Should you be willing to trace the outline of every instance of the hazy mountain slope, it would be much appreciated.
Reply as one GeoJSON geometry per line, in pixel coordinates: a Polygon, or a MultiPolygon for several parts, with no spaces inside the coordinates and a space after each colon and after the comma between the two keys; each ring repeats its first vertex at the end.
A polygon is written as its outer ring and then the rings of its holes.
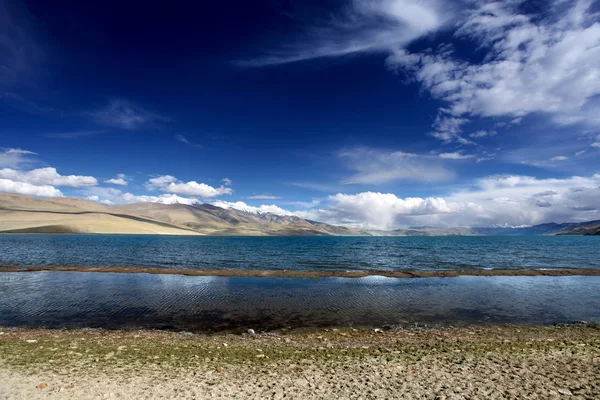
{"type": "Polygon", "coordinates": [[[529,227],[516,228],[494,227],[476,227],[471,229],[480,234],[492,236],[526,236],[549,235],[557,235],[562,234],[579,235],[586,234],[586,229],[580,229],[578,228],[590,225],[592,230],[594,225],[600,225],[600,221],[586,221],[588,222],[574,223],[548,223],[536,225],[529,227]]]}
{"type": "Polygon", "coordinates": [[[138,203],[133,204],[114,206],[112,209],[148,217],[161,221],[185,226],[206,234],[215,235],[254,235],[258,236],[271,235],[313,236],[318,235],[335,235],[339,232],[352,232],[347,228],[340,228],[325,224],[314,224],[296,216],[280,216],[269,213],[256,214],[232,209],[225,209],[207,204],[200,204],[192,206],[180,204],[171,205],[152,203],[138,203]]]}
{"type": "Polygon", "coordinates": [[[64,198],[45,200],[37,199],[19,195],[10,195],[0,194],[0,232],[9,233],[95,233],[128,234],[165,234],[198,235],[199,233],[186,228],[139,216],[123,213],[113,212],[109,207],[85,200],[64,198]]]}
{"type": "Polygon", "coordinates": [[[600,221],[592,221],[578,224],[578,226],[568,229],[566,229],[556,233],[556,235],[600,235],[600,221]]]}

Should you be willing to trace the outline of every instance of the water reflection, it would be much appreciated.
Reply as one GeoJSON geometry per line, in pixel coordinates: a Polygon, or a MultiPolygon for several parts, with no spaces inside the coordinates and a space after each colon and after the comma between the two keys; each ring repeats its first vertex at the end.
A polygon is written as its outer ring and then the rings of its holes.
{"type": "Polygon", "coordinates": [[[251,327],[264,330],[286,327],[339,326],[382,326],[386,324],[429,323],[461,324],[476,323],[528,323],[542,324],[583,320],[600,321],[600,277],[478,277],[399,279],[372,276],[360,279],[334,278],[315,279],[212,277],[193,277],[165,275],[55,272],[33,273],[0,273],[0,326],[136,328],[152,328],[199,331],[242,330],[251,327]]]}

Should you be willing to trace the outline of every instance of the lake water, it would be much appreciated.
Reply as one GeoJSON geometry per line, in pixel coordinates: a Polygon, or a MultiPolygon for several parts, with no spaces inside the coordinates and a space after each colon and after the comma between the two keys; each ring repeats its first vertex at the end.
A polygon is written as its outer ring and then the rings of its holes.
{"type": "Polygon", "coordinates": [[[600,236],[514,237],[208,237],[121,235],[0,235],[0,265],[19,265],[134,266],[197,269],[226,269],[349,270],[439,270],[497,268],[503,269],[578,268],[600,268],[600,236]]]}
{"type": "Polygon", "coordinates": [[[145,328],[195,331],[244,331],[248,329],[263,330],[290,327],[366,326],[403,325],[416,323],[433,324],[545,324],[580,321],[600,321],[600,277],[472,277],[404,279],[379,277],[306,279],[278,278],[205,277],[170,275],[64,272],[20,272],[16,273],[0,273],[0,326],[20,326],[57,328],[96,327],[122,329],[145,328]]]}
{"type": "MultiPolygon", "coordinates": [[[[600,321],[600,276],[542,277],[475,277],[402,279],[373,276],[359,279],[337,278],[311,279],[221,277],[136,274],[63,272],[0,272],[0,326],[142,328],[205,331],[337,326],[377,326],[419,323],[434,324],[507,323],[540,324],[580,321],[600,321]]],[[[19,265],[130,266],[199,269],[376,270],[433,270],[503,268],[600,268],[600,237],[276,237],[196,237],[85,235],[0,235],[0,265],[19,265]]]]}

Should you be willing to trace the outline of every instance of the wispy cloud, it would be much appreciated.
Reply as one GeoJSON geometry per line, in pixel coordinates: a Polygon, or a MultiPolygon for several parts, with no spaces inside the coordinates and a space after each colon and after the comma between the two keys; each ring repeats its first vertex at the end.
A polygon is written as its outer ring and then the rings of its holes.
{"type": "Polygon", "coordinates": [[[32,161],[31,157],[37,155],[37,154],[31,151],[15,148],[0,148],[0,167],[6,167],[15,168],[28,163],[32,161]]]}
{"type": "Polygon", "coordinates": [[[470,159],[476,157],[473,155],[469,155],[463,154],[460,152],[450,152],[448,153],[442,153],[438,154],[438,157],[443,159],[458,160],[463,160],[470,159]]]}
{"type": "Polygon", "coordinates": [[[176,140],[190,146],[199,148],[204,147],[200,144],[195,143],[191,142],[188,138],[187,139],[184,135],[178,134],[176,135],[175,136],[176,140]]]}
{"type": "Polygon", "coordinates": [[[231,186],[232,184],[232,180],[226,177],[220,180],[224,183],[225,186],[231,186]]]}
{"type": "Polygon", "coordinates": [[[30,23],[32,19],[27,11],[25,7],[20,6],[18,2],[0,1],[0,46],[0,90],[30,85],[32,79],[39,71],[41,65],[45,57],[40,45],[34,36],[32,27],[30,23]]]}
{"type": "Polygon", "coordinates": [[[509,117],[512,123],[519,123],[522,117],[535,112],[550,115],[557,122],[563,124],[583,123],[600,125],[600,118],[587,118],[600,108],[595,99],[600,93],[598,41],[600,25],[594,23],[599,15],[591,9],[591,0],[580,0],[567,3],[563,1],[550,1],[543,14],[529,15],[523,13],[521,1],[478,2],[464,14],[466,18],[460,21],[455,36],[476,43],[485,54],[484,62],[476,63],[461,59],[453,51],[452,46],[447,44],[428,52],[410,53],[404,49],[396,49],[386,62],[390,68],[407,73],[438,99],[445,101],[448,105],[440,109],[440,121],[435,123],[443,128],[450,121],[456,128],[452,131],[436,127],[439,139],[460,141],[462,128],[472,117],[509,117]]]}
{"type": "Polygon", "coordinates": [[[270,200],[281,199],[281,197],[277,196],[270,195],[266,194],[258,194],[260,195],[255,195],[247,197],[249,199],[265,199],[270,200]]]}
{"type": "Polygon", "coordinates": [[[360,0],[352,0],[348,6],[323,21],[318,21],[308,28],[303,36],[278,48],[272,49],[265,55],[252,59],[239,61],[238,65],[252,67],[282,64],[324,57],[334,57],[357,53],[389,51],[401,47],[422,36],[439,29],[450,21],[454,15],[450,3],[436,0],[380,0],[376,1],[360,0]]]}
{"type": "Polygon", "coordinates": [[[437,156],[415,154],[398,151],[393,151],[363,147],[341,150],[337,155],[347,167],[356,172],[343,180],[342,184],[360,184],[375,185],[398,181],[429,182],[445,181],[453,178],[454,173],[443,165],[437,156]]]}
{"type": "Polygon", "coordinates": [[[84,130],[80,131],[64,132],[52,133],[48,133],[44,135],[49,138],[66,139],[75,139],[92,136],[104,133],[106,131],[100,130],[84,130]]]}
{"type": "Polygon", "coordinates": [[[127,100],[121,99],[114,99],[106,106],[100,109],[85,113],[89,116],[98,124],[114,128],[125,130],[137,130],[143,128],[155,128],[168,121],[169,118],[150,111],[141,106],[127,100]]]}

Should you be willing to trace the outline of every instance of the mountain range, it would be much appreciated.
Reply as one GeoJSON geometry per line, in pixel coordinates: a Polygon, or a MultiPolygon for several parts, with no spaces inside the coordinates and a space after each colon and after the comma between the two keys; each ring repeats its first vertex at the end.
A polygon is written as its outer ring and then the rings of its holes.
{"type": "Polygon", "coordinates": [[[425,227],[391,230],[373,230],[333,225],[301,218],[297,216],[282,216],[269,213],[257,213],[223,208],[208,204],[183,205],[179,204],[141,203],[108,206],[86,200],[73,198],[58,198],[42,199],[13,194],[0,194],[0,233],[87,233],[110,234],[157,234],[190,235],[255,236],[479,236],[484,235],[499,236],[550,235],[600,235],[600,221],[557,224],[553,223],[517,228],[477,227],[473,228],[457,227],[445,228],[425,227]]]}

